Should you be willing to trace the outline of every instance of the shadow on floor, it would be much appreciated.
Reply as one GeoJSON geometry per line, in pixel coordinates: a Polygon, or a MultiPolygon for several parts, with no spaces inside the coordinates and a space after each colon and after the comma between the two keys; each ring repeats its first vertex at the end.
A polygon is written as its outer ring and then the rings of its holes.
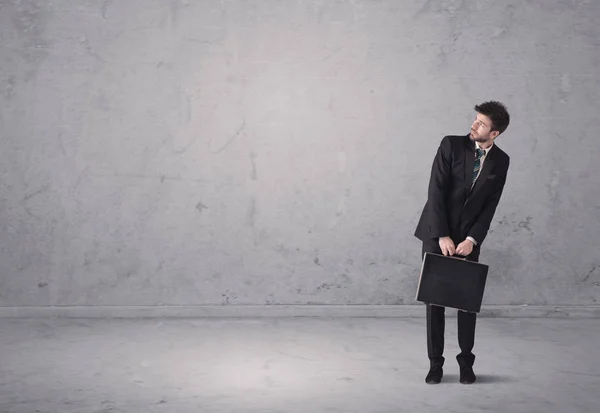
{"type": "Polygon", "coordinates": [[[504,375],[484,374],[478,374],[476,382],[483,383],[508,383],[517,382],[516,378],[511,376],[504,375]]]}
{"type": "MultiPolygon", "coordinates": [[[[514,377],[504,375],[484,374],[476,374],[476,381],[474,384],[502,383],[509,383],[518,382],[514,377]]],[[[442,382],[449,383],[459,383],[459,374],[444,374],[442,382]]]]}

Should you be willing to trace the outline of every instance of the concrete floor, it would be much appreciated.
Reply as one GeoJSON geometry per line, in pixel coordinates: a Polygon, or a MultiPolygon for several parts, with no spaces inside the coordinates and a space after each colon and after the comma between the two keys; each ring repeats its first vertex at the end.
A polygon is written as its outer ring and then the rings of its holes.
{"type": "Polygon", "coordinates": [[[475,350],[477,382],[471,386],[458,384],[456,318],[447,319],[445,377],[440,385],[426,385],[424,379],[429,364],[426,357],[424,319],[368,318],[334,319],[309,318],[213,319],[0,319],[0,412],[112,412],[165,412],[174,413],[207,412],[349,412],[372,413],[395,412],[595,412],[600,411],[600,319],[510,319],[478,318],[475,350]]]}

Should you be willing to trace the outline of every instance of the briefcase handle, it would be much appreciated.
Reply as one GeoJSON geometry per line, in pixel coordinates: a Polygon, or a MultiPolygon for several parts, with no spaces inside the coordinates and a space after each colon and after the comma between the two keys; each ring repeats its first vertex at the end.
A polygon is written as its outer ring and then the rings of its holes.
{"type": "MultiPolygon", "coordinates": [[[[467,260],[467,257],[459,257],[451,255],[445,256],[447,258],[451,258],[461,260],[467,260]]],[[[426,254],[430,254],[443,255],[441,254],[435,253],[431,253],[427,252],[426,254]]]]}

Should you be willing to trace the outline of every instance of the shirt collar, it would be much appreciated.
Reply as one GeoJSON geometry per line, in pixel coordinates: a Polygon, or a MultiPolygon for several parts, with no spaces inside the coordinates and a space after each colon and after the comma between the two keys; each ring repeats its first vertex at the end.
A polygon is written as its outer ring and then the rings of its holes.
{"type": "Polygon", "coordinates": [[[488,156],[487,155],[492,148],[494,144],[493,141],[491,146],[486,149],[482,149],[479,144],[479,142],[475,141],[476,149],[480,149],[484,151],[484,156],[488,156]]]}

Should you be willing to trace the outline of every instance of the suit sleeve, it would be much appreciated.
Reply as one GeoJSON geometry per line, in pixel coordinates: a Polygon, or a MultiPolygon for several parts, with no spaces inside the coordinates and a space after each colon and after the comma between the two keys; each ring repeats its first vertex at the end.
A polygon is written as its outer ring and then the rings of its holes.
{"type": "Polygon", "coordinates": [[[452,152],[450,138],[447,136],[442,139],[435,157],[432,166],[428,191],[428,198],[429,202],[428,213],[428,220],[430,228],[430,237],[435,238],[449,236],[449,231],[445,196],[447,191],[450,177],[452,160],[451,161],[452,152]]]}
{"type": "MultiPolygon", "coordinates": [[[[478,245],[482,243],[486,237],[488,232],[494,215],[502,194],[506,182],[507,172],[503,175],[501,180],[497,183],[496,187],[484,204],[480,214],[467,235],[472,237],[477,241],[478,245]]],[[[507,161],[507,170],[508,172],[508,165],[509,161],[507,161]]]]}

